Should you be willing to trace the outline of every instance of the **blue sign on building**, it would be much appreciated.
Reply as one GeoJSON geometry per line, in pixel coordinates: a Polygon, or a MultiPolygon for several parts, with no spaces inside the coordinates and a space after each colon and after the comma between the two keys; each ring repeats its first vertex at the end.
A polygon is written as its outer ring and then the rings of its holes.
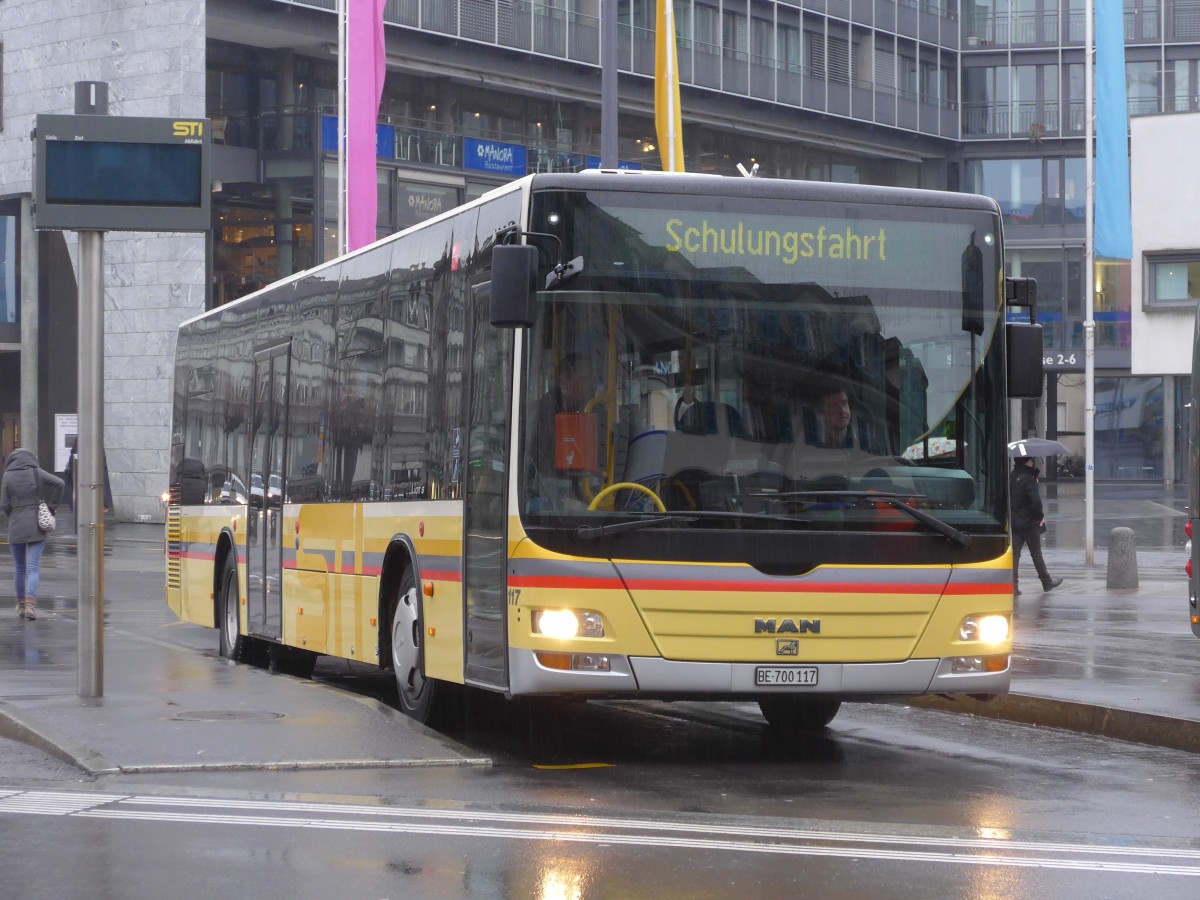
{"type": "Polygon", "coordinates": [[[464,138],[464,168],[498,174],[522,176],[526,173],[527,152],[525,147],[513,144],[470,138],[464,138]]]}
{"type": "MultiPolygon", "coordinates": [[[[395,159],[395,129],[393,125],[377,124],[376,133],[376,140],[377,144],[376,153],[377,157],[387,159],[395,159]]],[[[322,123],[321,144],[323,152],[336,153],[338,148],[337,116],[322,116],[322,123]]]]}
{"type": "MultiPolygon", "coordinates": [[[[626,161],[618,161],[617,166],[618,170],[642,170],[642,163],[626,161]]],[[[601,168],[601,160],[599,156],[592,156],[590,155],[586,157],[586,168],[591,169],[597,169],[601,168]]]]}

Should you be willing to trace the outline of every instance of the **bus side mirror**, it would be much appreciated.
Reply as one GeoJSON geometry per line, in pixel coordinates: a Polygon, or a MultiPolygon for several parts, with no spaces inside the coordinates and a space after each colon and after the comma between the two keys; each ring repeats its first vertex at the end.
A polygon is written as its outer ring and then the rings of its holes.
{"type": "Polygon", "coordinates": [[[497,245],[492,252],[491,280],[489,286],[489,311],[490,323],[496,327],[512,328],[529,327],[533,325],[538,255],[537,247],[529,245],[497,245]]]}
{"type": "Polygon", "coordinates": [[[1006,277],[1004,281],[1005,301],[1006,306],[1027,307],[1030,311],[1030,322],[1036,322],[1037,293],[1037,279],[1029,277],[1006,277]]]}
{"type": "Polygon", "coordinates": [[[1044,388],[1042,326],[1037,324],[1017,323],[1007,323],[1006,327],[1007,359],[1007,378],[1008,394],[1011,399],[1036,399],[1041,397],[1044,388]]]}

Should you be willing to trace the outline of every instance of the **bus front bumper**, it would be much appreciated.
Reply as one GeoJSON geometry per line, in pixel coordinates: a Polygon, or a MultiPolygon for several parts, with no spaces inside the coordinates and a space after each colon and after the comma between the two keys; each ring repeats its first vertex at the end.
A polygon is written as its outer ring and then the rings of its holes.
{"type": "Polygon", "coordinates": [[[963,667],[956,658],[922,659],[883,663],[823,663],[794,666],[800,669],[815,669],[815,684],[800,686],[762,686],[756,683],[759,670],[781,667],[755,663],[692,662],[605,654],[555,654],[546,666],[535,651],[514,649],[509,652],[511,695],[572,694],[621,697],[734,699],[776,693],[812,694],[850,699],[858,698],[917,696],[932,694],[1003,694],[1009,691],[1011,672],[1007,659],[1002,671],[955,671],[963,667]]]}

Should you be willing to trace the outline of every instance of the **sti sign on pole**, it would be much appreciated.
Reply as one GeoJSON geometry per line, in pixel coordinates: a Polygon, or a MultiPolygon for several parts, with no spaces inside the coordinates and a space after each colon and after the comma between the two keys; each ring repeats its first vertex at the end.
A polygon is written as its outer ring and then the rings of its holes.
{"type": "Polygon", "coordinates": [[[205,231],[209,229],[211,195],[209,122],[205,119],[183,119],[40,114],[36,120],[34,223],[37,229],[117,231],[205,231]]]}
{"type": "Polygon", "coordinates": [[[210,158],[209,123],[206,119],[111,117],[107,115],[107,85],[101,82],[77,82],[75,115],[38,114],[35,135],[33,219],[38,230],[75,230],[79,239],[79,317],[78,452],[75,482],[78,488],[77,519],[79,579],[78,696],[92,699],[103,695],[104,527],[103,503],[104,470],[103,463],[104,305],[103,246],[105,231],[207,232],[210,228],[210,158]]]}

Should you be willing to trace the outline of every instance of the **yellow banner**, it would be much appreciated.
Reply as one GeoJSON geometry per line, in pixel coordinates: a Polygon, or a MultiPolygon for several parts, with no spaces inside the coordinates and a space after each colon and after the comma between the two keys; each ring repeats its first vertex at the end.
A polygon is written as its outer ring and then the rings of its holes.
{"type": "Polygon", "coordinates": [[[673,0],[658,0],[656,39],[655,100],[656,132],[664,171],[685,172],[683,155],[677,51],[673,8],[673,0]]]}

